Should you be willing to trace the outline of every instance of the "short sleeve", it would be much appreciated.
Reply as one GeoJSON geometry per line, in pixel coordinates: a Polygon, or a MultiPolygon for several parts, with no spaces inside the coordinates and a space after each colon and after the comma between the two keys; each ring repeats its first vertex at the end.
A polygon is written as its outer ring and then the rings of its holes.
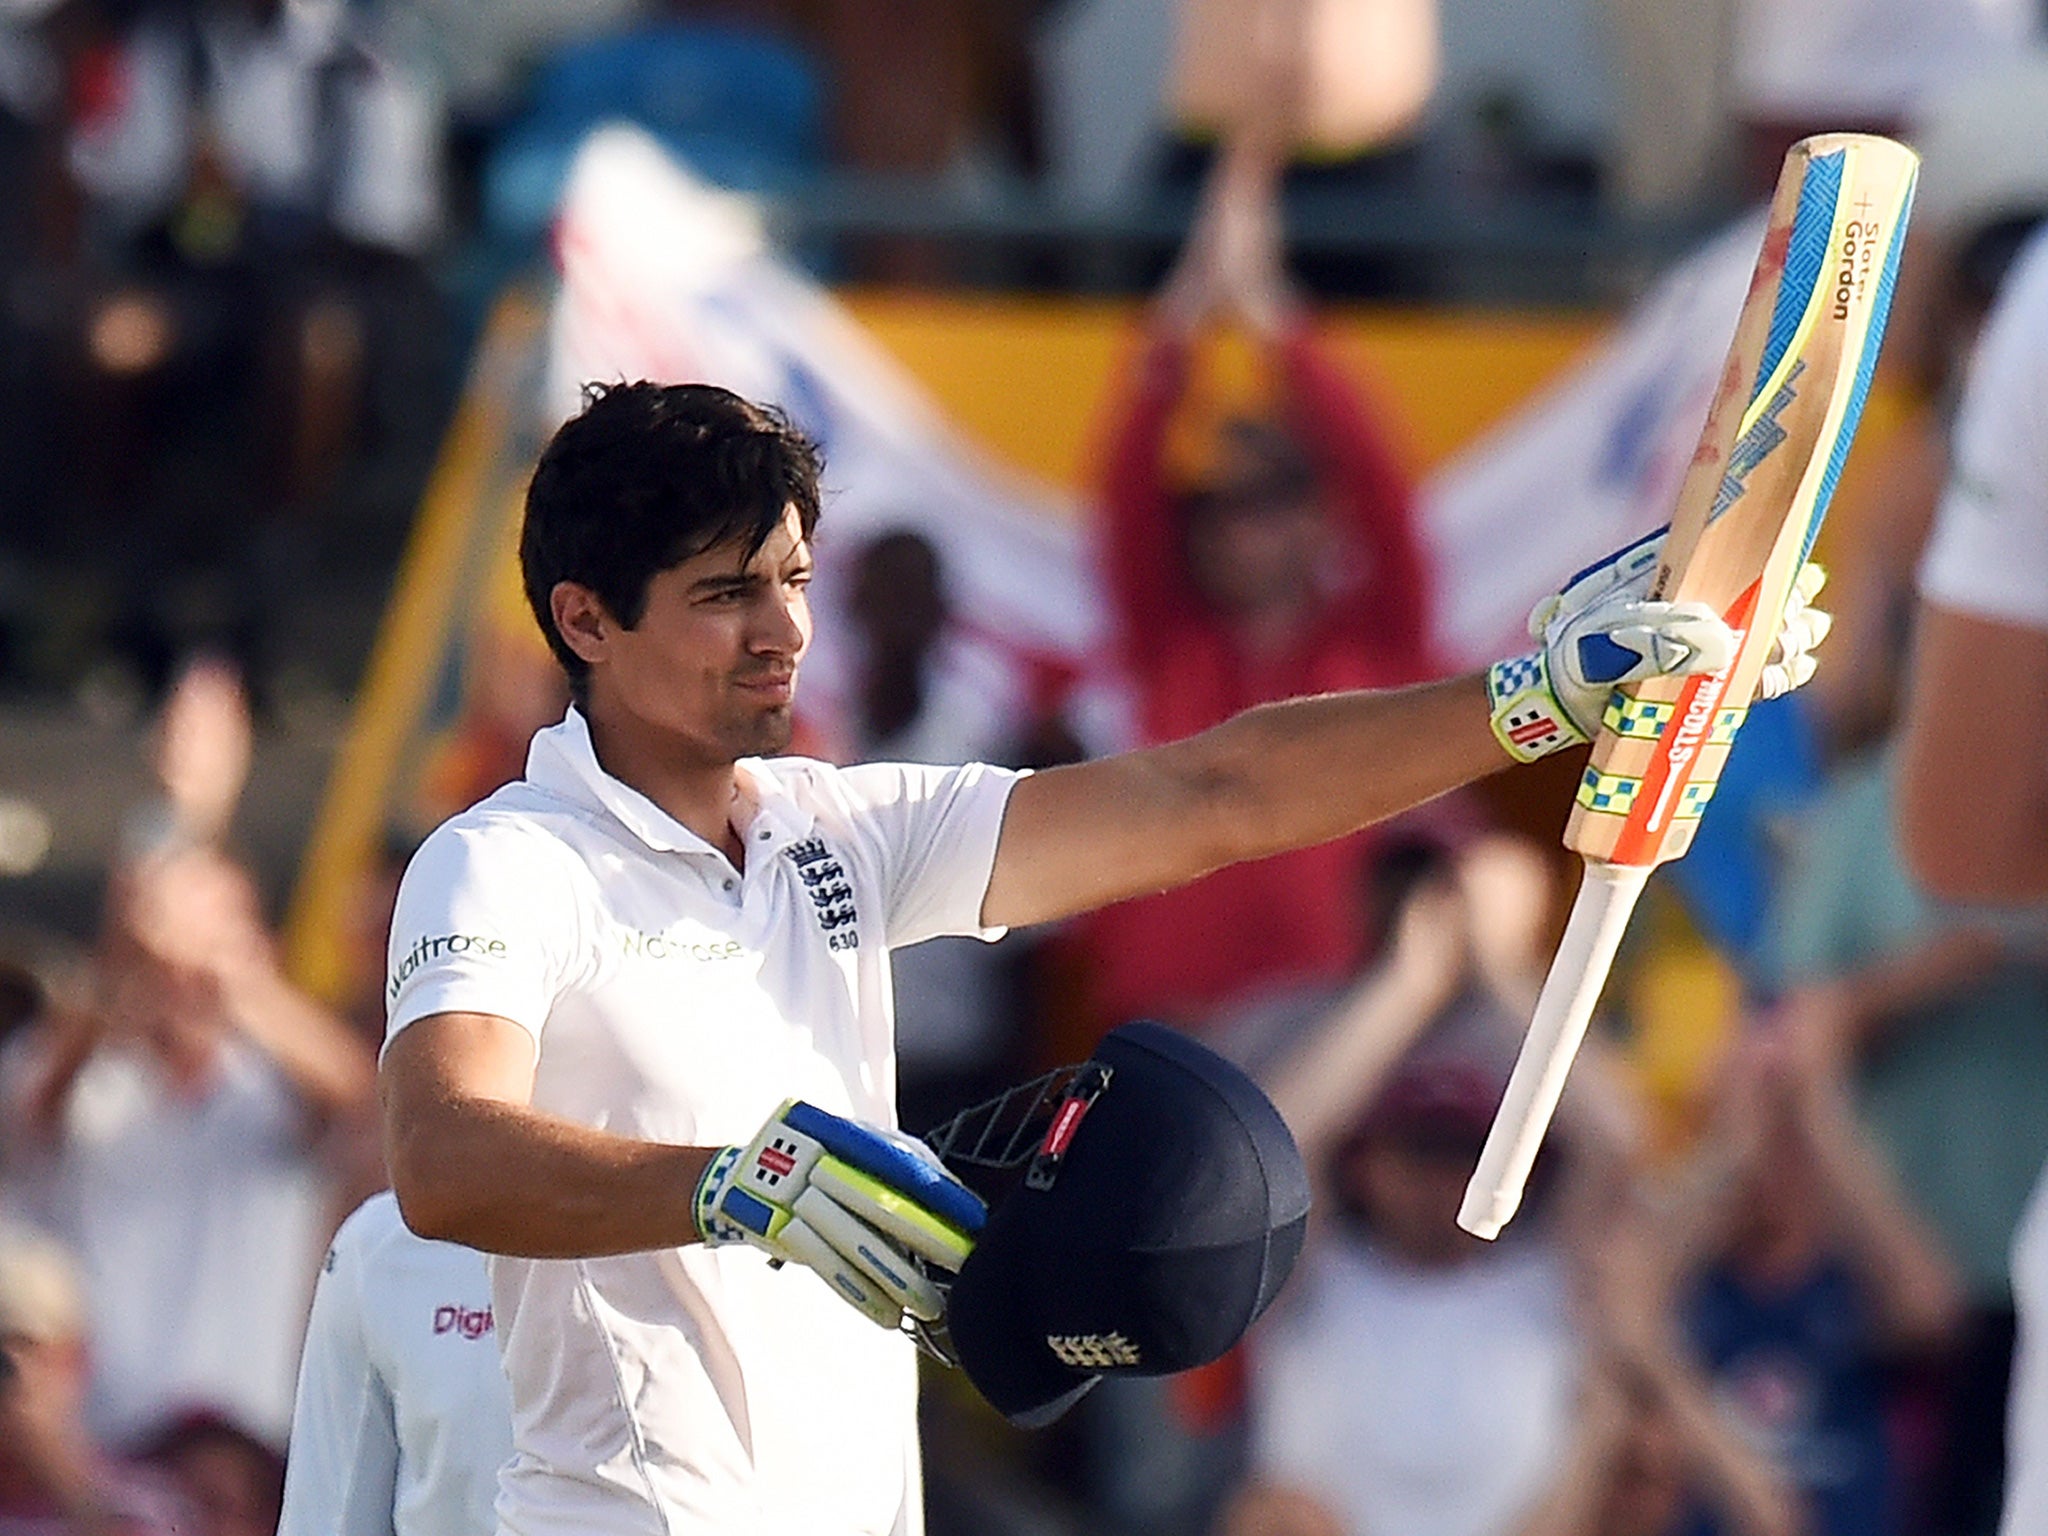
{"type": "Polygon", "coordinates": [[[387,1385],[369,1357],[364,1335],[360,1236],[367,1212],[360,1210],[341,1228],[328,1252],[316,1286],[302,1356],[291,1430],[279,1536],[392,1536],[399,1459],[393,1403],[387,1385]]]}
{"type": "Polygon", "coordinates": [[[2037,238],[2019,262],[1988,322],[1972,363],[1955,433],[1951,473],[1919,573],[1921,596],[1941,608],[1992,621],[2048,629],[2048,244],[2037,238]]]}
{"type": "Polygon", "coordinates": [[[855,813],[878,864],[885,905],[886,942],[893,948],[944,935],[974,936],[993,941],[1007,930],[983,925],[980,918],[1009,794],[1024,773],[983,764],[941,768],[899,764],[868,764],[843,771],[843,781],[855,803],[855,813]]]}
{"type": "Polygon", "coordinates": [[[507,821],[441,826],[416,852],[401,883],[391,930],[385,988],[388,1040],[415,1020],[443,1012],[481,1013],[507,1018],[538,1037],[581,952],[577,887],[563,847],[556,839],[507,821]]]}

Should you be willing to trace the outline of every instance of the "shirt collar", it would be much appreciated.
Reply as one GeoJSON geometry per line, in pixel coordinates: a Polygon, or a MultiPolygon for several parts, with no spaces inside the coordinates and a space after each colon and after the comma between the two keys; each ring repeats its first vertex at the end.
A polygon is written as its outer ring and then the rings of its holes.
{"type": "MultiPolygon", "coordinates": [[[[530,743],[525,778],[537,787],[608,814],[642,843],[657,851],[725,856],[722,851],[679,822],[645,795],[609,774],[596,759],[586,719],[572,704],[561,723],[538,731],[530,743]]],[[[815,819],[798,803],[767,760],[746,757],[735,764],[737,796],[732,823],[752,849],[759,843],[772,851],[809,833],[815,819]]]]}

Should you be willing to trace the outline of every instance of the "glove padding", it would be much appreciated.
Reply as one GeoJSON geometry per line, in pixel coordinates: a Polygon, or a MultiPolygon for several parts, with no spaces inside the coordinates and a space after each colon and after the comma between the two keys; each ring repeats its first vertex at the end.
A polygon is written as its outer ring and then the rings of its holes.
{"type": "Polygon", "coordinates": [[[934,1321],[944,1312],[944,1296],[917,1261],[956,1273],[964,1262],[987,1215],[983,1204],[916,1139],[834,1115],[797,1099],[783,1104],[750,1143],[715,1152],[700,1179],[695,1196],[696,1225],[707,1247],[743,1242],[766,1252],[775,1263],[796,1262],[816,1272],[861,1312],[882,1327],[899,1328],[905,1316],[934,1321]]]}
{"type": "Polygon", "coordinates": [[[1813,600],[1826,584],[1826,572],[1819,564],[1809,561],[1801,567],[1788,596],[1780,629],[1759,678],[1757,698],[1775,699],[1805,684],[1815,674],[1816,662],[1812,652],[1826,637],[1834,623],[1830,613],[1813,605],[1813,600]]]}
{"type": "MultiPolygon", "coordinates": [[[[1529,631],[1541,646],[1533,653],[1496,664],[1487,675],[1494,733],[1511,755],[1525,762],[1591,738],[1614,687],[1655,676],[1715,672],[1732,663],[1738,643],[1734,632],[1707,603],[1650,601],[1646,596],[1659,564],[1666,530],[1661,529],[1577,574],[1559,593],[1538,603],[1529,616],[1529,631]]],[[[1826,579],[1823,569],[1809,561],[1796,576],[1779,631],[1759,680],[1758,698],[1775,698],[1808,681],[1816,668],[1811,652],[1831,628],[1831,617],[1811,604],[1826,579]]]]}

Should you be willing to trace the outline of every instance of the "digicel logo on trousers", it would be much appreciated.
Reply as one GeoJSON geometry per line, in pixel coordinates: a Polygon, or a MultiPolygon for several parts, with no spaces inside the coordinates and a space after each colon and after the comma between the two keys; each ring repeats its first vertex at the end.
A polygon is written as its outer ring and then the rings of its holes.
{"type": "Polygon", "coordinates": [[[404,984],[427,961],[447,955],[473,955],[491,959],[501,959],[508,953],[504,940],[482,936],[455,934],[419,938],[400,962],[389,979],[389,995],[395,999],[404,984]]]}

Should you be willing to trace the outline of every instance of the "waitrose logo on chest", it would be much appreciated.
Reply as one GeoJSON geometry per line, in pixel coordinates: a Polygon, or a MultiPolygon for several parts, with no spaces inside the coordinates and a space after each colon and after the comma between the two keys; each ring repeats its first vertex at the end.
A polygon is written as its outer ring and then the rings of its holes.
{"type": "Polygon", "coordinates": [[[504,940],[475,935],[454,934],[420,937],[402,959],[389,978],[388,993],[394,1000],[406,982],[427,962],[444,956],[467,955],[490,959],[501,959],[508,953],[504,940]]]}

